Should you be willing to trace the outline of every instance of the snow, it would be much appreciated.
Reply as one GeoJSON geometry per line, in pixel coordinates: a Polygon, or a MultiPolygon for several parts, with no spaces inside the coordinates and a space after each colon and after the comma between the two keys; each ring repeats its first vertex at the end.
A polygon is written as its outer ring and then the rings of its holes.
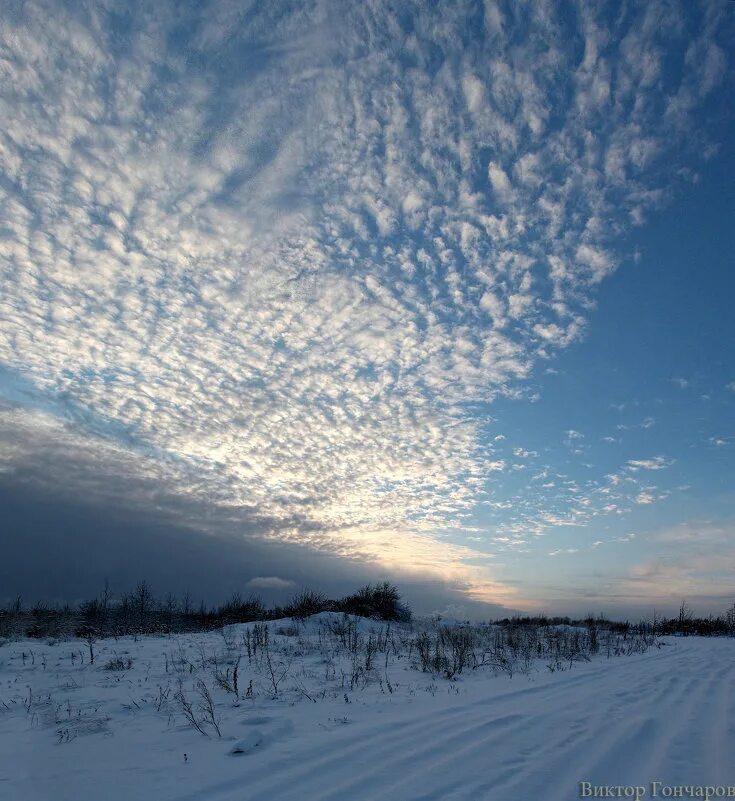
{"type": "MultiPolygon", "coordinates": [[[[602,785],[648,784],[735,785],[735,639],[667,638],[644,653],[608,658],[603,654],[552,673],[542,661],[513,676],[484,669],[466,670],[454,681],[421,672],[403,650],[376,654],[374,667],[350,688],[350,654],[334,651],[328,628],[339,623],[338,616],[320,615],[298,626],[291,620],[268,623],[271,661],[288,668],[275,698],[264,657],[248,660],[244,636],[254,625],[229,627],[225,632],[97,641],[93,666],[84,641],[10,641],[0,645],[0,800],[61,801],[84,798],[108,801],[329,801],[360,800],[439,801],[514,798],[549,801],[578,798],[581,781],[602,785]],[[194,683],[202,679],[213,697],[221,738],[205,722],[206,737],[187,724],[175,696],[180,682],[186,698],[198,702],[194,683]],[[213,672],[231,670],[239,654],[239,699],[216,683],[213,672]],[[105,670],[114,658],[133,661],[129,669],[105,670]]],[[[386,625],[360,619],[355,626],[364,637],[386,635],[386,625]]],[[[393,627],[397,643],[407,634],[393,627]]]]}

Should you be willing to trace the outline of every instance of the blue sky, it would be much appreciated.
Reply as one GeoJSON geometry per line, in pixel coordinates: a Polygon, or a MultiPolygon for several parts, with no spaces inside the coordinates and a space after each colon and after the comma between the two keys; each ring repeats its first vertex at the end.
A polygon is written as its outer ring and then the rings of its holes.
{"type": "MultiPolygon", "coordinates": [[[[0,282],[0,475],[4,497],[34,497],[66,516],[58,497],[86,504],[96,527],[110,505],[136,510],[136,537],[148,524],[153,539],[162,513],[216,551],[260,554],[242,581],[278,589],[322,581],[338,562],[346,575],[385,575],[420,591],[423,605],[621,613],[675,606],[683,595],[708,612],[728,603],[735,564],[733,289],[733,68],[728,56],[735,34],[735,5],[726,2],[336,3],[10,4],[0,26],[0,282]],[[287,553],[309,554],[307,576],[287,553]]],[[[21,543],[39,535],[75,554],[84,524],[29,523],[19,510],[7,535],[21,543]]],[[[101,575],[115,566],[103,547],[87,573],[101,575]]]]}
{"type": "MultiPolygon", "coordinates": [[[[727,583],[732,514],[735,505],[733,427],[735,398],[730,387],[735,361],[728,343],[735,341],[735,320],[730,307],[735,287],[731,254],[735,248],[735,235],[730,221],[735,210],[735,192],[725,176],[735,173],[731,131],[722,131],[723,157],[701,173],[701,180],[661,213],[633,240],[639,258],[625,262],[607,282],[584,340],[560,354],[548,374],[543,371],[532,385],[533,401],[497,403],[494,411],[510,443],[522,442],[525,450],[538,451],[533,463],[551,465],[581,486],[592,480],[599,491],[599,475],[618,475],[620,466],[642,454],[664,455],[669,466],[653,472],[642,469],[625,478],[646,479],[632,484],[625,503],[609,514],[603,510],[611,501],[605,496],[592,506],[599,513],[584,527],[558,527],[549,549],[545,538],[529,552],[503,556],[504,569],[533,588],[532,593],[549,608],[556,608],[549,598],[569,599],[586,591],[590,610],[614,608],[624,600],[644,610],[652,588],[633,588],[627,580],[633,569],[676,571],[676,587],[685,595],[709,596],[708,582],[720,574],[727,583]],[[657,502],[636,503],[641,485],[657,487],[648,492],[657,502]],[[682,573],[693,556],[706,555],[708,564],[682,573]],[[550,569],[543,559],[551,553],[566,564],[550,569]],[[671,545],[673,538],[688,540],[682,548],[671,545]],[[724,567],[708,572],[708,566],[722,560],[724,567]],[[600,584],[605,583],[611,596],[606,602],[600,584]],[[570,429],[582,436],[569,438],[570,429]]],[[[514,519],[519,503],[537,504],[540,494],[523,471],[499,493],[500,501],[512,501],[510,508],[496,511],[490,520],[514,519]]],[[[540,483],[555,483],[544,496],[543,509],[549,508],[548,496],[558,496],[560,480],[551,474],[540,483]]],[[[655,588],[665,594],[667,581],[657,577],[655,588]]],[[[703,602],[718,606],[716,590],[703,602]]],[[[596,497],[583,491],[577,497],[596,497]]]]}

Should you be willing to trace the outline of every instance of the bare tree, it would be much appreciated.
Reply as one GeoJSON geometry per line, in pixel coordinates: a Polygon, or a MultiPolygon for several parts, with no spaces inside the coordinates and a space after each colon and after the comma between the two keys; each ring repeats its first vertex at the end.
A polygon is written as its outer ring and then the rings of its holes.
{"type": "Polygon", "coordinates": [[[731,607],[726,611],[726,621],[729,631],[730,636],[735,636],[735,603],[733,603],[731,607]]]}
{"type": "Polygon", "coordinates": [[[164,602],[163,609],[165,616],[167,632],[170,635],[173,629],[174,620],[177,607],[176,597],[169,591],[164,602]]]}
{"type": "Polygon", "coordinates": [[[289,660],[283,659],[275,660],[272,655],[269,641],[266,638],[263,648],[264,655],[270,681],[272,693],[274,698],[278,696],[278,690],[279,686],[283,680],[288,674],[292,663],[292,656],[289,660]]]}
{"type": "Polygon", "coordinates": [[[192,612],[192,599],[191,594],[188,590],[184,592],[181,603],[181,609],[183,616],[188,617],[192,612]]]}
{"type": "Polygon", "coordinates": [[[174,695],[174,699],[177,701],[184,716],[188,723],[205,737],[209,736],[204,727],[204,721],[197,715],[193,705],[184,692],[181,680],[179,678],[179,684],[178,689],[174,695]]]}
{"type": "Polygon", "coordinates": [[[216,712],[216,708],[212,697],[208,687],[202,679],[198,679],[196,685],[196,690],[200,699],[200,710],[202,719],[214,729],[218,738],[221,738],[220,722],[216,712]]]}
{"type": "Polygon", "coordinates": [[[682,600],[679,611],[678,622],[683,625],[690,622],[694,618],[694,613],[685,600],[682,600]]]}
{"type": "Polygon", "coordinates": [[[146,580],[142,580],[138,584],[133,595],[133,601],[136,614],[137,614],[140,631],[145,631],[153,608],[154,601],[152,592],[149,585],[146,580]]]}
{"type": "Polygon", "coordinates": [[[84,639],[87,644],[89,652],[90,664],[94,664],[95,655],[94,646],[98,636],[98,630],[90,625],[86,625],[78,629],[76,633],[80,639],[84,639]]]}

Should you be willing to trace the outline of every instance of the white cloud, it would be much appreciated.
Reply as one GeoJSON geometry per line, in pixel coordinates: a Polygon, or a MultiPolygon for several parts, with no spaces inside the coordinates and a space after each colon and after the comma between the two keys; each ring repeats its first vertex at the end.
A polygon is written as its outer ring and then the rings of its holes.
{"type": "Polygon", "coordinates": [[[493,190],[500,201],[504,203],[510,202],[514,197],[513,187],[508,176],[502,167],[495,162],[491,161],[488,166],[488,176],[493,190]]]}
{"type": "Polygon", "coordinates": [[[601,280],[614,270],[615,264],[613,257],[603,249],[586,244],[581,244],[577,249],[576,254],[576,258],[579,263],[589,268],[592,280],[596,282],[601,280]]]}
{"type": "Polygon", "coordinates": [[[654,495],[647,491],[641,491],[635,498],[635,502],[640,505],[649,505],[655,503],[656,499],[654,495]]]}
{"type": "Polygon", "coordinates": [[[672,465],[674,461],[662,456],[657,456],[649,459],[632,459],[627,462],[628,468],[633,471],[642,470],[659,470],[667,468],[672,465]]]}
{"type": "Polygon", "coordinates": [[[566,548],[562,549],[557,549],[548,553],[549,556],[556,556],[560,554],[573,554],[578,552],[578,549],[574,548],[566,548]]]}

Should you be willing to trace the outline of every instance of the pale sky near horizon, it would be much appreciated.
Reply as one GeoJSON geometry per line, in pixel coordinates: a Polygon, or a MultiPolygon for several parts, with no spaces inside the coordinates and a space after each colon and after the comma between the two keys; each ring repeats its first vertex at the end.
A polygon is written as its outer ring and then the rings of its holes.
{"type": "Polygon", "coordinates": [[[335,592],[387,575],[422,609],[632,612],[675,607],[684,596],[697,611],[716,612],[733,601],[735,565],[735,233],[734,2],[381,2],[17,2],[4,3],[0,18],[0,500],[4,513],[0,593],[73,598],[112,574],[122,589],[146,572],[165,591],[198,582],[204,595],[251,587],[279,594],[307,584],[335,592]]]}

